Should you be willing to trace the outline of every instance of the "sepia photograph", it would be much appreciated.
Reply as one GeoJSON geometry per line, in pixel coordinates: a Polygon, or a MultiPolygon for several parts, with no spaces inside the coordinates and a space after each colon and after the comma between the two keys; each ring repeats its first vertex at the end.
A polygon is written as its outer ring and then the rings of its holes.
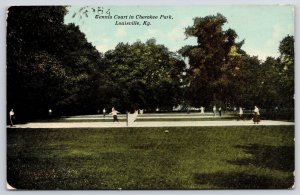
{"type": "Polygon", "coordinates": [[[294,190],[295,185],[295,5],[287,5],[110,5],[100,5],[10,6],[6,11],[6,177],[8,190],[233,190],[273,189],[294,190]]]}

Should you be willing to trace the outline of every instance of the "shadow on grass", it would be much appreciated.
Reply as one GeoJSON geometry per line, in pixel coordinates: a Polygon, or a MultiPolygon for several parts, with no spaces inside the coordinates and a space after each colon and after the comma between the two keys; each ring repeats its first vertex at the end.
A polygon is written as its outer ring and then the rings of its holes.
{"type": "MultiPolygon", "coordinates": [[[[69,167],[67,162],[63,162],[61,167],[58,164],[58,162],[53,162],[47,158],[43,159],[42,158],[26,157],[22,158],[8,158],[7,178],[7,182],[16,189],[23,190],[76,190],[81,189],[85,190],[96,189],[108,189],[108,187],[102,184],[105,178],[101,175],[92,173],[87,170],[79,175],[78,170],[74,169],[70,165],[69,167]]],[[[86,158],[80,158],[78,159],[70,159],[70,161],[77,160],[80,165],[88,159],[86,158]]]]}
{"type": "MultiPolygon", "coordinates": [[[[174,190],[183,189],[182,181],[178,178],[168,178],[168,168],[161,170],[156,170],[158,174],[150,173],[149,175],[145,175],[144,170],[138,170],[141,168],[132,169],[131,171],[126,169],[126,161],[119,161],[124,158],[124,156],[120,158],[115,157],[125,154],[118,154],[107,152],[109,153],[103,153],[98,159],[92,159],[89,157],[78,157],[64,159],[62,158],[56,158],[55,160],[46,158],[26,157],[18,156],[20,157],[8,157],[7,166],[7,182],[16,189],[23,190],[116,190],[120,188],[128,190],[174,190]],[[120,168],[116,173],[114,170],[99,170],[94,167],[109,161],[112,167],[116,166],[120,167],[125,166],[124,168],[120,168]],[[84,166],[89,161],[97,161],[94,166],[84,166]],[[133,178],[127,178],[130,174],[133,178]],[[131,175],[132,171],[135,173],[131,175]]],[[[164,168],[169,167],[171,168],[174,163],[171,159],[158,161],[154,160],[159,165],[165,165],[164,168]]],[[[150,164],[154,164],[151,161],[152,157],[150,160],[150,164]]]]}
{"type": "Polygon", "coordinates": [[[295,168],[295,158],[294,151],[295,153],[294,147],[290,146],[273,146],[263,145],[254,144],[250,145],[245,145],[247,146],[238,145],[235,147],[243,149],[245,153],[251,154],[252,158],[236,159],[238,160],[226,161],[228,162],[235,165],[249,165],[251,164],[258,167],[267,168],[282,171],[289,172],[293,172],[295,168]]]}
{"type": "Polygon", "coordinates": [[[287,189],[292,187],[294,181],[293,178],[285,179],[277,179],[269,177],[264,176],[260,176],[242,173],[237,173],[231,172],[233,173],[222,173],[200,174],[195,174],[194,176],[194,180],[196,184],[198,184],[202,185],[207,184],[215,186],[218,188],[223,189],[287,189]]]}
{"type": "Polygon", "coordinates": [[[246,173],[241,173],[235,172],[227,173],[195,174],[194,177],[195,183],[202,185],[212,185],[222,189],[287,189],[292,187],[294,183],[294,179],[293,172],[295,168],[295,151],[294,147],[290,146],[273,146],[254,144],[249,145],[238,145],[234,147],[238,148],[243,149],[244,153],[251,154],[251,157],[247,158],[233,160],[227,161],[228,163],[241,166],[244,165],[251,165],[262,168],[266,168],[279,171],[290,172],[289,176],[284,178],[279,179],[271,176],[270,177],[264,176],[254,175],[246,173]]]}

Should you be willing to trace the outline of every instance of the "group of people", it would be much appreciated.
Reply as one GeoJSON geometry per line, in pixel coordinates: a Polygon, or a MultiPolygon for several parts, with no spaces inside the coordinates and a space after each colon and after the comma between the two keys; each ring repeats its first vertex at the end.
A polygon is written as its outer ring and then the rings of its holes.
{"type": "MultiPolygon", "coordinates": [[[[260,121],[260,115],[259,108],[256,106],[255,105],[253,112],[254,113],[253,120],[254,124],[258,124],[260,121]]],[[[14,123],[15,118],[15,114],[13,109],[11,109],[9,113],[10,125],[10,127],[13,127],[15,122],[14,123]]],[[[119,122],[118,116],[117,114],[121,112],[117,111],[113,106],[111,113],[108,114],[111,114],[113,117],[113,122],[119,122]]],[[[243,115],[243,108],[241,107],[239,107],[238,120],[243,120],[245,119],[243,115]]],[[[216,106],[213,106],[214,117],[215,116],[217,115],[217,110],[216,106]]],[[[219,115],[221,118],[222,113],[222,109],[220,106],[218,110],[219,111],[219,115]]],[[[103,112],[103,116],[104,118],[106,114],[106,110],[104,107],[103,112]]],[[[52,114],[52,111],[50,107],[49,112],[49,116],[53,115],[52,114]]],[[[201,113],[204,113],[204,107],[201,107],[201,113]]]]}
{"type": "MultiPolygon", "coordinates": [[[[255,105],[253,112],[254,113],[253,120],[254,124],[258,124],[260,121],[260,115],[259,108],[256,106],[255,105]]],[[[113,106],[112,111],[112,112],[108,114],[112,114],[113,118],[113,122],[119,122],[117,115],[117,114],[121,112],[118,112],[113,106]]],[[[245,120],[245,119],[243,115],[243,108],[241,107],[239,107],[238,120],[245,120]]],[[[213,108],[214,116],[218,115],[217,114],[217,109],[215,105],[213,108]]],[[[218,111],[220,118],[222,115],[222,109],[223,108],[219,107],[218,111]]],[[[204,113],[204,107],[201,107],[201,113],[204,113]]],[[[104,107],[103,112],[105,118],[106,111],[104,107]]]]}
{"type": "MultiPolygon", "coordinates": [[[[260,120],[260,112],[258,107],[256,106],[255,105],[253,112],[253,119],[252,119],[254,123],[255,124],[259,124],[260,120]]],[[[244,116],[243,115],[243,109],[241,106],[239,109],[239,113],[238,120],[245,120],[244,116]]]]}
{"type": "MultiPolygon", "coordinates": [[[[258,124],[260,121],[260,115],[259,108],[256,106],[255,105],[253,112],[253,120],[254,124],[258,124]]],[[[245,120],[243,113],[243,108],[241,107],[239,107],[238,116],[238,120],[245,120]]],[[[215,117],[217,114],[217,107],[215,106],[213,106],[213,111],[215,117]]],[[[222,108],[220,107],[218,109],[219,115],[221,118],[222,114],[222,108]]],[[[236,107],[234,107],[234,112],[236,112],[236,107]]]]}
{"type": "MultiPolygon", "coordinates": [[[[14,127],[15,121],[15,113],[13,109],[11,109],[9,113],[9,125],[10,127],[14,127]]],[[[113,106],[112,111],[112,112],[108,114],[111,114],[113,117],[113,122],[119,122],[117,114],[121,112],[117,111],[113,106]]],[[[48,111],[49,115],[50,118],[52,115],[52,110],[51,107],[48,111]]],[[[106,114],[106,110],[104,107],[103,112],[103,113],[104,118],[106,114]]]]}
{"type": "MultiPolygon", "coordinates": [[[[217,115],[217,109],[215,105],[213,108],[214,117],[215,116],[217,115]]],[[[222,114],[222,108],[220,107],[218,109],[219,115],[221,118],[222,114]]]]}

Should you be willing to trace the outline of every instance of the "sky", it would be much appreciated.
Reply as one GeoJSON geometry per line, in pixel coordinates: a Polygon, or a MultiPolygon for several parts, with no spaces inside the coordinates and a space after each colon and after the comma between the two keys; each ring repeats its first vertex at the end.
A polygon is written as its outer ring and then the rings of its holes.
{"type": "Polygon", "coordinates": [[[151,38],[155,38],[157,44],[162,44],[168,47],[172,51],[177,51],[182,47],[186,45],[196,45],[196,39],[192,37],[186,39],[184,32],[185,28],[193,25],[193,18],[198,17],[203,17],[219,13],[227,18],[227,23],[223,26],[223,30],[230,28],[236,31],[238,37],[237,41],[246,40],[242,48],[249,54],[257,57],[263,61],[267,56],[278,57],[279,55],[278,49],[280,41],[287,35],[294,35],[294,10],[293,6],[285,5],[217,5],[207,6],[205,5],[185,6],[180,5],[174,6],[114,6],[104,5],[98,15],[110,15],[113,18],[107,19],[95,19],[96,14],[92,12],[92,8],[98,9],[97,6],[88,8],[88,17],[84,16],[81,19],[78,14],[73,18],[74,13],[79,10],[82,6],[72,6],[68,8],[69,12],[65,17],[65,24],[74,23],[79,26],[81,31],[85,34],[88,41],[92,43],[99,51],[103,53],[110,49],[114,49],[119,42],[130,43],[140,40],[143,42],[151,38]],[[116,22],[133,22],[138,21],[141,25],[116,25],[116,22]],[[137,15],[146,16],[157,16],[159,19],[144,19],[136,18],[137,15]],[[151,25],[143,25],[143,21],[149,21],[151,25]],[[129,19],[130,14],[134,19],[129,19]],[[167,16],[166,18],[160,16],[162,15],[167,16]]]}

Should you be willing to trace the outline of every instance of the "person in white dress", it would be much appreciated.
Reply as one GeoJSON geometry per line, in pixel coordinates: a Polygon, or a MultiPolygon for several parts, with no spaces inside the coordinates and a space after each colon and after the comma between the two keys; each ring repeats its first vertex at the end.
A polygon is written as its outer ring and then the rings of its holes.
{"type": "Polygon", "coordinates": [[[201,110],[201,114],[204,114],[204,107],[202,105],[200,109],[201,110]]]}
{"type": "Polygon", "coordinates": [[[216,112],[217,110],[215,105],[214,104],[213,109],[214,116],[216,116],[216,112]]]}
{"type": "Polygon", "coordinates": [[[253,120],[254,124],[257,123],[255,124],[259,124],[260,120],[260,114],[259,109],[256,105],[254,108],[254,115],[253,120]]]}
{"type": "Polygon", "coordinates": [[[241,107],[239,107],[239,120],[243,119],[244,121],[243,114],[243,108],[241,107]]]}

